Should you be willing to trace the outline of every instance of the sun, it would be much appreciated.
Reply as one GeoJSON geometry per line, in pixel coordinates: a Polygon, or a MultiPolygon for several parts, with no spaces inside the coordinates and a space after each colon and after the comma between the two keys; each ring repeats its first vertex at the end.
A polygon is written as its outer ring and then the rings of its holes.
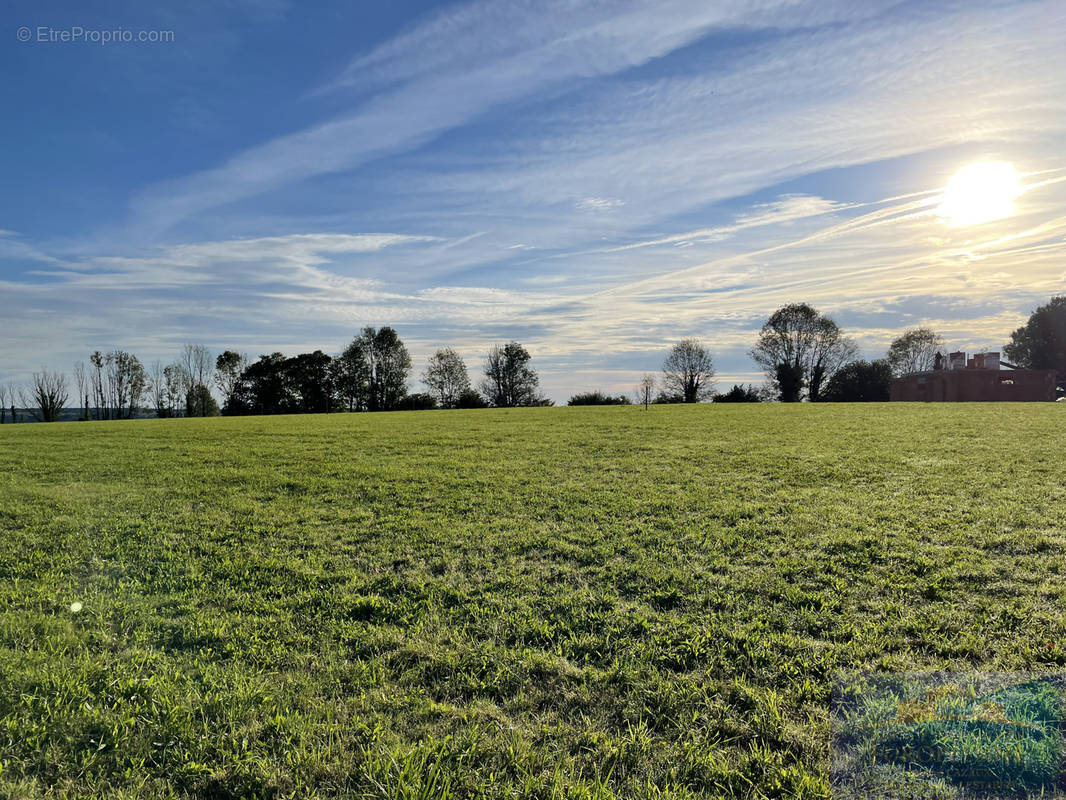
{"type": "Polygon", "coordinates": [[[963,167],[950,180],[940,200],[937,214],[951,226],[975,225],[1008,217],[1014,214],[1014,200],[1021,192],[1020,176],[1011,164],[1003,162],[980,162],[963,167]]]}

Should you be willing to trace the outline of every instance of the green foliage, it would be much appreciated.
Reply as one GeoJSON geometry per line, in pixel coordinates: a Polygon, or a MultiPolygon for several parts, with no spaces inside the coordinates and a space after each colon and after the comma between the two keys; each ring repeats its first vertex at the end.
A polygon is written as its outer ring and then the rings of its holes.
{"type": "Polygon", "coordinates": [[[185,400],[185,413],[187,417],[217,417],[220,413],[217,403],[206,386],[197,383],[188,390],[185,400]]]}
{"type": "Polygon", "coordinates": [[[748,385],[734,384],[732,388],[726,393],[718,394],[714,396],[714,402],[719,403],[754,403],[761,402],[762,398],[759,392],[754,386],[748,385]]]}
{"type": "Polygon", "coordinates": [[[539,395],[539,377],[531,365],[531,356],[527,349],[517,342],[512,341],[502,346],[494,345],[487,355],[484,373],[485,377],[481,384],[481,391],[490,406],[500,408],[529,407],[552,405],[549,401],[539,395]]]}
{"type": "Polygon", "coordinates": [[[619,395],[615,396],[606,394],[600,391],[591,391],[593,392],[580,393],[572,396],[566,405],[573,406],[610,405],[629,405],[631,401],[624,395],[619,395]]]}
{"type": "Polygon", "coordinates": [[[892,376],[892,368],[887,360],[881,359],[870,362],[862,360],[852,362],[844,366],[832,376],[819,400],[829,402],[883,402],[889,399],[892,376]]]}
{"type": "Polygon", "coordinates": [[[1066,464],[1061,457],[1061,407],[1049,404],[704,405],[610,407],[123,421],[61,426],[5,425],[0,435],[0,796],[24,798],[694,798],[827,798],[830,684],[840,670],[1062,670],[1066,660],[1066,464]]]}
{"type": "Polygon", "coordinates": [[[396,409],[401,411],[410,410],[431,410],[438,407],[437,400],[433,395],[425,393],[416,393],[407,395],[398,402],[396,409]]]}
{"type": "Polygon", "coordinates": [[[1066,295],[1054,297],[1046,304],[1037,308],[1031,315],[1025,326],[1017,329],[1011,335],[1011,341],[1004,348],[1005,355],[1018,366],[1036,369],[1057,369],[1061,378],[1066,375],[1066,295]]]}
{"type": "Polygon", "coordinates": [[[456,408],[461,409],[475,409],[488,408],[488,404],[481,393],[471,388],[461,391],[456,402],[456,408]]]}

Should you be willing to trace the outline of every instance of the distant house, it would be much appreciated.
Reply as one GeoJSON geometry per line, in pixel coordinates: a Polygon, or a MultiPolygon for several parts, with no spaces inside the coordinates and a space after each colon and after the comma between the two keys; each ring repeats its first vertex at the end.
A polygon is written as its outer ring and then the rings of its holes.
{"type": "Polygon", "coordinates": [[[890,392],[890,401],[929,402],[1052,401],[1056,399],[1056,370],[1038,370],[1020,369],[1002,361],[998,352],[976,354],[968,360],[965,352],[950,353],[945,361],[938,355],[938,369],[910,374],[892,380],[890,392]]]}

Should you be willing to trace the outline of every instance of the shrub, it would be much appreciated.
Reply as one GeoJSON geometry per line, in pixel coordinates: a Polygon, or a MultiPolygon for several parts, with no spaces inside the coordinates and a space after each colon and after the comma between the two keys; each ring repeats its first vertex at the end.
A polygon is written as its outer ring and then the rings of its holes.
{"type": "Polygon", "coordinates": [[[568,400],[568,406],[610,405],[629,405],[630,401],[624,395],[612,396],[599,391],[594,391],[574,395],[568,400]]]}
{"type": "Polygon", "coordinates": [[[435,397],[427,393],[416,393],[406,395],[396,403],[395,409],[403,411],[424,410],[429,410],[436,409],[438,405],[435,397]]]}

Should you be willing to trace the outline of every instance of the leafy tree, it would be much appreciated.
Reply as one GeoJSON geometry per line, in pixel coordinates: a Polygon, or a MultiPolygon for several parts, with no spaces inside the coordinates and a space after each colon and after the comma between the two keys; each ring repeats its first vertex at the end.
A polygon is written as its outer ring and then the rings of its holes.
{"type": "Polygon", "coordinates": [[[460,355],[453,348],[441,348],[429,360],[427,368],[422,377],[422,381],[436,396],[440,406],[446,408],[455,407],[461,393],[471,387],[466,367],[460,355]]]}
{"type": "Polygon", "coordinates": [[[609,395],[599,391],[591,391],[593,392],[580,393],[573,396],[569,399],[568,404],[570,406],[611,405],[630,405],[629,399],[623,395],[609,395]]]}
{"type": "Polygon", "coordinates": [[[188,384],[187,376],[181,365],[176,362],[163,368],[163,382],[161,400],[164,413],[159,416],[168,417],[180,416],[186,399],[184,387],[188,384]]]}
{"type": "Polygon", "coordinates": [[[185,404],[187,417],[219,417],[219,407],[208,387],[202,384],[196,384],[187,391],[185,404]]]}
{"type": "Polygon", "coordinates": [[[411,367],[411,361],[408,351],[393,328],[387,326],[377,329],[368,326],[355,338],[342,355],[345,365],[346,376],[342,383],[342,392],[350,408],[354,405],[363,407],[370,411],[389,410],[396,407],[407,393],[406,383],[411,367]]]}
{"type": "Polygon", "coordinates": [[[263,355],[244,370],[234,392],[228,413],[261,415],[293,413],[299,410],[300,399],[285,368],[288,359],[279,351],[269,355],[263,355]]]}
{"type": "Polygon", "coordinates": [[[285,378],[297,397],[298,411],[304,413],[328,413],[333,410],[335,393],[334,382],[335,373],[332,367],[333,358],[318,349],[312,353],[300,354],[285,361],[281,366],[285,374],[285,378]]]}
{"type": "Polygon", "coordinates": [[[940,335],[928,328],[916,327],[906,331],[892,342],[887,353],[887,360],[894,376],[900,376],[912,373],[927,371],[934,369],[936,357],[944,348],[944,341],[940,335]]]}
{"type": "Polygon", "coordinates": [[[231,350],[227,350],[217,356],[215,364],[215,384],[219,391],[223,401],[224,408],[230,404],[241,375],[248,365],[248,359],[246,355],[231,350]]]}
{"type": "Polygon", "coordinates": [[[513,341],[503,346],[495,345],[486,356],[485,377],[481,385],[482,392],[489,404],[501,408],[542,405],[546,402],[538,393],[539,379],[536,372],[529,365],[531,357],[527,350],[519,343],[513,341]]]}
{"type": "Polygon", "coordinates": [[[119,350],[110,353],[105,357],[108,405],[112,417],[120,419],[130,419],[136,416],[148,385],[148,376],[138,358],[130,353],[119,350]]]}
{"type": "Polygon", "coordinates": [[[761,396],[759,392],[755,387],[748,385],[735,384],[728,392],[714,395],[714,403],[754,403],[761,402],[761,396]]]}
{"type": "Polygon", "coordinates": [[[334,384],[341,403],[350,412],[368,410],[370,375],[369,355],[362,337],[356,337],[334,362],[334,384]]]}
{"type": "Polygon", "coordinates": [[[835,322],[806,303],[787,305],[775,311],[762,327],[756,344],[750,352],[751,357],[766,371],[767,376],[777,389],[780,400],[784,402],[799,402],[805,389],[810,400],[817,401],[822,387],[841,366],[854,358],[856,347],[842,332],[835,322]]]}
{"type": "Polygon", "coordinates": [[[456,406],[457,409],[476,409],[487,408],[488,404],[485,400],[481,393],[471,388],[468,388],[460,393],[457,399],[456,406]]]}
{"type": "Polygon", "coordinates": [[[1013,332],[1010,341],[1004,348],[1005,355],[1017,366],[1032,369],[1057,369],[1060,380],[1066,376],[1066,295],[1054,297],[1046,304],[1033,311],[1027,323],[1013,332]]]}
{"type": "Polygon", "coordinates": [[[664,393],[680,397],[684,403],[696,403],[710,398],[713,394],[713,379],[715,372],[712,358],[708,351],[697,339],[689,338],[682,340],[673,346],[663,365],[663,381],[664,393]]]}
{"type": "Polygon", "coordinates": [[[893,372],[890,362],[886,359],[880,359],[872,362],[861,360],[852,362],[839,369],[828,382],[820,400],[830,402],[879,402],[888,401],[893,372]]]}

